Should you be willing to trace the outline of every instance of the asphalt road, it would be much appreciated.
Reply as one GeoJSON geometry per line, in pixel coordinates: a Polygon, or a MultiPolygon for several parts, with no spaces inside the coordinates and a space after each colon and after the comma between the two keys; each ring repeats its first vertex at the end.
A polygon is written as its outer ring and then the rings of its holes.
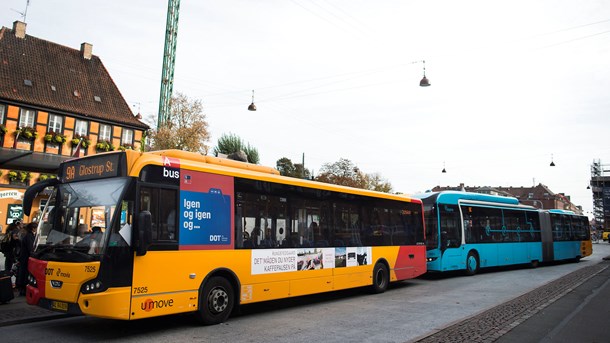
{"type": "Polygon", "coordinates": [[[130,322],[84,317],[79,317],[5,327],[2,331],[2,341],[16,342],[41,340],[47,342],[75,342],[109,340],[120,342],[181,342],[186,341],[241,342],[405,342],[423,336],[508,301],[576,270],[598,263],[604,257],[610,255],[610,243],[594,244],[594,254],[578,263],[565,263],[531,269],[525,267],[489,270],[473,277],[454,276],[426,277],[395,284],[384,294],[370,295],[361,290],[352,290],[246,306],[242,308],[241,315],[232,317],[224,324],[205,327],[200,325],[189,315],[169,316],[130,322]]]}

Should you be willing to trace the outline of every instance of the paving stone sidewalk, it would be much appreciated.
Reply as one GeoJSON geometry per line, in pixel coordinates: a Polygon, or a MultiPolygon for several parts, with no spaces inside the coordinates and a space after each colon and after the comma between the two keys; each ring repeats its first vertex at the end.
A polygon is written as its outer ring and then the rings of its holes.
{"type": "Polygon", "coordinates": [[[448,326],[436,332],[412,341],[420,343],[444,342],[494,342],[509,331],[551,304],[599,273],[610,267],[609,262],[604,262],[580,269],[505,303],[448,326]]]}
{"type": "Polygon", "coordinates": [[[35,306],[28,305],[24,296],[19,296],[17,291],[15,291],[15,298],[7,303],[4,304],[0,304],[0,327],[5,326],[23,323],[62,318],[66,317],[69,315],[51,311],[35,306]]]}

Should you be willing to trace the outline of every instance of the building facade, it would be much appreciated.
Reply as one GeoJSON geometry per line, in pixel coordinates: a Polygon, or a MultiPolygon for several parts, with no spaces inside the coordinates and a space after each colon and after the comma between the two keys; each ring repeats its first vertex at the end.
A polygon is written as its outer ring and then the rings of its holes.
{"type": "Polygon", "coordinates": [[[6,226],[14,220],[31,221],[46,202],[47,194],[40,195],[34,203],[31,218],[23,217],[21,204],[24,191],[30,184],[55,176],[61,161],[78,156],[85,156],[113,150],[140,149],[143,136],[149,127],[133,114],[99,57],[92,54],[92,44],[82,43],[80,50],[74,49],[31,36],[26,34],[26,24],[16,20],[12,29],[3,26],[0,32],[0,226],[4,232],[6,226]]]}

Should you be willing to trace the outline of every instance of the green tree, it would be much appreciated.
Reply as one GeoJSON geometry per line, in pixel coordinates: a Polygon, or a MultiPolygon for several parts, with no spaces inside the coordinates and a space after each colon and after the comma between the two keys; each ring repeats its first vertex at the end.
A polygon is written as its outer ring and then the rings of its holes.
{"type": "Polygon", "coordinates": [[[276,164],[276,168],[280,173],[281,175],[285,176],[289,176],[293,177],[295,174],[296,169],[294,165],[291,160],[285,157],[280,158],[282,159],[277,160],[276,164]]]}
{"type": "Polygon", "coordinates": [[[227,134],[223,134],[218,140],[217,146],[213,147],[213,153],[216,157],[220,154],[224,154],[229,156],[234,157],[238,156],[240,152],[244,152],[247,158],[247,162],[257,164],[260,162],[259,154],[257,149],[249,144],[244,142],[240,137],[234,134],[231,133],[227,134]]]}
{"type": "MultiPolygon", "coordinates": [[[[206,155],[210,147],[205,143],[209,143],[210,135],[201,100],[197,99],[193,100],[181,93],[177,93],[172,98],[170,105],[170,111],[171,115],[170,120],[161,127],[157,129],[150,130],[146,135],[153,150],[176,149],[200,153],[206,155]]],[[[154,127],[157,127],[155,122],[154,127]]]]}
{"type": "Polygon", "coordinates": [[[311,174],[310,170],[306,169],[304,170],[302,164],[294,164],[289,158],[283,157],[276,162],[276,169],[279,171],[281,175],[299,178],[304,178],[308,179],[311,178],[311,174]]]}
{"type": "Polygon", "coordinates": [[[310,170],[303,167],[303,164],[299,163],[295,164],[294,163],[295,169],[295,177],[307,179],[311,179],[311,176],[312,174],[310,170]]]}

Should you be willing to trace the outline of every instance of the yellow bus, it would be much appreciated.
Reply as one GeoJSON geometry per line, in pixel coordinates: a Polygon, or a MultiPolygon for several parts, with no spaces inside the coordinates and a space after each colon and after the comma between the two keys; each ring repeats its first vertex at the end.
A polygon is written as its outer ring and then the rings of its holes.
{"type": "Polygon", "coordinates": [[[390,282],[417,277],[426,271],[422,201],[402,196],[369,191],[281,176],[272,168],[176,150],[168,150],[142,153],[128,150],[70,160],[61,164],[58,178],[42,181],[30,187],[24,197],[24,211],[29,212],[34,198],[44,189],[53,189],[40,220],[35,251],[29,261],[26,295],[28,304],[62,312],[128,320],[193,311],[205,325],[224,322],[238,305],[357,287],[368,286],[374,292],[384,292],[390,282]]]}

